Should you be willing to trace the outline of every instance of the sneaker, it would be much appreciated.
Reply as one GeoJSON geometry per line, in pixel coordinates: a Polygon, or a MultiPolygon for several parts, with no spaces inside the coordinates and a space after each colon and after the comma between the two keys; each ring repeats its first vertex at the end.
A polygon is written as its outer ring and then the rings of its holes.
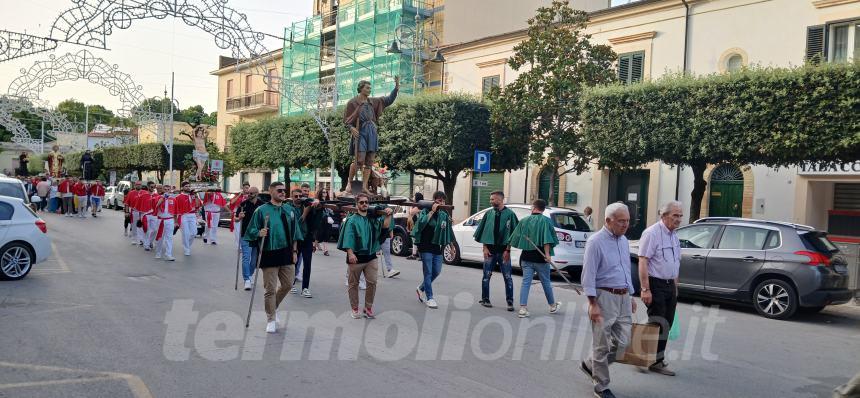
{"type": "Polygon", "coordinates": [[[525,318],[529,316],[529,313],[526,307],[520,307],[520,309],[518,313],[518,317],[521,318],[525,318]]]}
{"type": "Polygon", "coordinates": [[[433,309],[437,309],[438,307],[438,305],[434,298],[433,300],[432,298],[430,299],[428,299],[426,303],[427,307],[433,309]]]}
{"type": "Polygon", "coordinates": [[[616,398],[616,396],[608,389],[607,389],[600,392],[596,392],[595,391],[594,396],[598,398],[616,398]]]}
{"type": "Polygon", "coordinates": [[[140,243],[136,241],[132,241],[131,244],[132,245],[137,245],[140,243]]]}
{"type": "Polygon", "coordinates": [[[296,287],[292,287],[292,290],[291,288],[290,293],[295,294],[299,293],[298,292],[297,288],[296,287]]]}
{"type": "Polygon", "coordinates": [[[364,310],[364,315],[369,319],[375,319],[375,315],[372,309],[373,308],[367,307],[364,310]]]}
{"type": "Polygon", "coordinates": [[[162,257],[163,256],[159,253],[158,253],[155,255],[155,259],[161,259],[162,257]]]}
{"type": "Polygon", "coordinates": [[[582,360],[580,366],[580,370],[584,373],[591,379],[593,379],[593,374],[591,369],[587,364],[585,360],[582,360]]]}
{"type": "Polygon", "coordinates": [[[203,242],[206,243],[207,243],[207,239],[205,238],[203,238],[203,242]]]}
{"type": "Polygon", "coordinates": [[[189,256],[192,254],[188,251],[187,251],[185,252],[184,253],[185,256],[189,256]]]}
{"type": "Polygon", "coordinates": [[[507,303],[507,311],[512,312],[515,310],[514,307],[513,303],[507,303]]]}
{"type": "Polygon", "coordinates": [[[491,308],[493,307],[490,301],[488,300],[482,300],[478,303],[487,308],[491,308]]]}
{"type": "Polygon", "coordinates": [[[423,303],[425,300],[422,288],[421,289],[421,285],[416,288],[416,292],[419,302],[423,303]]]}
{"type": "Polygon", "coordinates": [[[266,328],[266,332],[269,333],[276,333],[277,329],[277,322],[275,321],[269,321],[267,324],[266,328]]]}
{"type": "Polygon", "coordinates": [[[146,251],[150,251],[151,250],[151,246],[144,246],[144,250],[146,251]]]}
{"type": "Polygon", "coordinates": [[[665,361],[661,361],[651,365],[648,369],[652,372],[668,376],[675,376],[676,373],[668,369],[668,366],[665,361]]]}
{"type": "Polygon", "coordinates": [[[164,256],[164,260],[167,261],[175,261],[175,258],[171,256],[166,256],[168,255],[164,256]]]}
{"type": "Polygon", "coordinates": [[[393,278],[401,273],[400,272],[399,270],[391,270],[388,274],[388,278],[393,278]]]}
{"type": "Polygon", "coordinates": [[[560,301],[550,306],[549,314],[554,314],[558,312],[561,305],[560,301]]]}
{"type": "Polygon", "coordinates": [[[352,318],[355,319],[359,319],[361,318],[361,314],[359,313],[358,308],[353,308],[351,314],[352,318]]]}
{"type": "Polygon", "coordinates": [[[217,245],[217,242],[213,241],[210,243],[213,245],[217,245]]]}
{"type": "Polygon", "coordinates": [[[408,260],[416,260],[418,259],[417,256],[411,255],[410,255],[405,258],[408,260]]]}
{"type": "Polygon", "coordinates": [[[310,289],[303,289],[301,295],[306,298],[312,298],[312,296],[309,290],[310,289]]]}
{"type": "Polygon", "coordinates": [[[244,283],[244,290],[246,291],[250,291],[252,288],[251,281],[249,280],[245,280],[244,283]]]}

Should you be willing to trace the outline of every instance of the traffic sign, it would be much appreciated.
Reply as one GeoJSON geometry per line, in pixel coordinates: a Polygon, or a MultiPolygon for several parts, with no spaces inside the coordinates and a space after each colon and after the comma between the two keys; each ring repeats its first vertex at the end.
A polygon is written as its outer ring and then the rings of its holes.
{"type": "Polygon", "coordinates": [[[491,152],[485,151],[476,150],[474,156],[474,171],[480,173],[489,173],[491,169],[491,152]]]}
{"type": "Polygon", "coordinates": [[[210,161],[210,171],[215,172],[223,172],[223,160],[219,160],[213,159],[211,160],[210,161]]]}
{"type": "Polygon", "coordinates": [[[472,182],[473,187],[488,187],[488,181],[486,180],[481,180],[474,179],[472,182]]]}

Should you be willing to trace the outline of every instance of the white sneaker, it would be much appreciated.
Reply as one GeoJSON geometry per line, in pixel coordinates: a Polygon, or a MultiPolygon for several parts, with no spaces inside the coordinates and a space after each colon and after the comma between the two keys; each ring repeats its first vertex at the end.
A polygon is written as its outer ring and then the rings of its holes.
{"type": "Polygon", "coordinates": [[[312,298],[312,296],[309,290],[310,289],[303,289],[301,295],[306,298],[312,298]]]}
{"type": "Polygon", "coordinates": [[[185,252],[184,253],[185,256],[190,256],[191,254],[191,253],[187,251],[185,252]]]}
{"type": "Polygon", "coordinates": [[[175,258],[171,256],[166,256],[164,257],[165,261],[175,261],[175,258]]]}
{"type": "Polygon", "coordinates": [[[277,321],[271,321],[267,323],[266,330],[267,333],[276,333],[277,329],[277,321]]]}
{"type": "Polygon", "coordinates": [[[424,293],[420,286],[419,285],[416,289],[416,293],[419,301],[423,303],[425,300],[424,293]]]}
{"type": "Polygon", "coordinates": [[[292,290],[291,288],[290,293],[295,294],[299,293],[298,292],[298,289],[296,287],[292,287],[292,290]]]}
{"type": "Polygon", "coordinates": [[[521,318],[525,318],[529,316],[529,313],[526,307],[520,307],[519,311],[518,312],[518,317],[521,318]]]}
{"type": "Polygon", "coordinates": [[[557,302],[550,306],[549,314],[554,314],[558,312],[561,305],[561,302],[557,302]]]}
{"type": "Polygon", "coordinates": [[[392,269],[388,274],[388,278],[393,278],[401,273],[399,272],[401,271],[392,269]]]}
{"type": "Polygon", "coordinates": [[[163,256],[159,253],[158,253],[155,255],[155,259],[161,259],[162,257],[163,256]]]}
{"type": "Polygon", "coordinates": [[[433,309],[439,308],[438,307],[438,305],[435,299],[428,299],[426,302],[427,307],[433,309]]]}
{"type": "Polygon", "coordinates": [[[251,281],[249,280],[245,280],[244,283],[244,290],[249,291],[252,289],[251,281]]]}

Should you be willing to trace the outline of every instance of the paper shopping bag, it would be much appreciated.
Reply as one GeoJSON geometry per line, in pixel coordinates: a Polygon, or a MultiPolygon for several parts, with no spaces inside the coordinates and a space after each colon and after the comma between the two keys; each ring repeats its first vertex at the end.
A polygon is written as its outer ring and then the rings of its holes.
{"type": "Polygon", "coordinates": [[[624,353],[619,353],[617,357],[616,362],[635,366],[648,367],[656,362],[657,345],[659,338],[659,326],[650,324],[633,324],[632,327],[630,341],[624,353]]]}

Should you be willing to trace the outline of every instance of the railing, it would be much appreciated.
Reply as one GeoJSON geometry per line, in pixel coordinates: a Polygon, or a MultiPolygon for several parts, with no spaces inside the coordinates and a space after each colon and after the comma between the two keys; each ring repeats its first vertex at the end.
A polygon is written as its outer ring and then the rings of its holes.
{"type": "Polygon", "coordinates": [[[278,107],[279,103],[280,92],[273,90],[264,90],[264,91],[248,94],[241,96],[226,99],[226,110],[229,112],[239,111],[250,108],[256,108],[266,106],[278,107]]]}

